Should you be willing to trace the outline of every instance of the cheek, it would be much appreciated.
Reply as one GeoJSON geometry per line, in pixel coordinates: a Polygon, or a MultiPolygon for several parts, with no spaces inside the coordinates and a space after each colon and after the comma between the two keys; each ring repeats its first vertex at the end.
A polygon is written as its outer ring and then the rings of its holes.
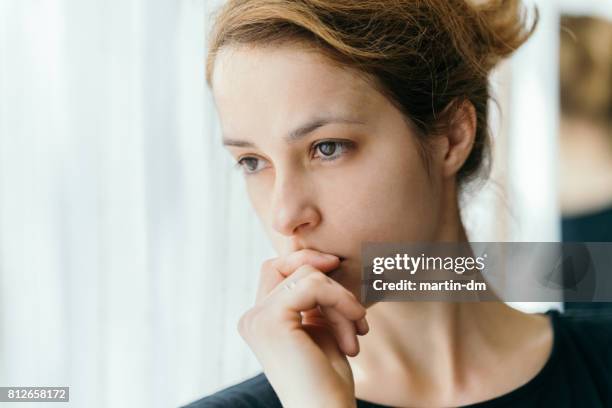
{"type": "Polygon", "coordinates": [[[427,240],[435,229],[438,216],[436,191],[431,184],[422,162],[415,151],[403,149],[404,154],[399,154],[403,150],[390,151],[380,161],[375,154],[350,171],[341,185],[336,187],[330,196],[336,200],[327,207],[335,210],[331,217],[335,223],[340,223],[359,241],[371,240],[382,241],[408,241],[427,240]]]}
{"type": "Polygon", "coordinates": [[[250,202],[258,216],[265,218],[269,210],[270,202],[270,198],[273,192],[274,186],[274,173],[269,169],[265,169],[263,174],[251,175],[244,175],[246,189],[250,202]]]}
{"type": "Polygon", "coordinates": [[[251,204],[254,209],[259,216],[263,215],[262,212],[264,205],[263,197],[265,197],[264,190],[260,184],[253,183],[245,180],[246,189],[251,204]]]}
{"type": "Polygon", "coordinates": [[[267,187],[267,184],[260,180],[254,181],[245,180],[246,188],[250,203],[258,218],[262,223],[267,231],[270,227],[272,222],[269,208],[270,204],[269,199],[272,187],[267,187]]]}
{"type": "Polygon", "coordinates": [[[245,184],[249,199],[251,205],[261,223],[268,238],[274,249],[280,254],[286,252],[287,238],[275,231],[272,226],[273,221],[273,217],[270,198],[273,192],[273,179],[268,179],[265,177],[261,177],[256,180],[246,180],[245,184]]]}

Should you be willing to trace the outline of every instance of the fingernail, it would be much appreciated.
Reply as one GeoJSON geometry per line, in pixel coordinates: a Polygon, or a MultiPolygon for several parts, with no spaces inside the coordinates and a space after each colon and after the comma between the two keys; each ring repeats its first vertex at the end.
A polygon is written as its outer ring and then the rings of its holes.
{"type": "Polygon", "coordinates": [[[337,256],[330,254],[323,254],[323,257],[327,260],[331,261],[333,260],[337,260],[338,258],[337,256]]]}
{"type": "Polygon", "coordinates": [[[369,330],[369,326],[367,321],[365,317],[361,319],[361,323],[363,328],[364,328],[364,333],[368,332],[369,330]]]}
{"type": "Polygon", "coordinates": [[[359,320],[355,322],[355,324],[357,335],[359,335],[361,336],[365,334],[365,325],[362,317],[362,319],[359,320]]]}

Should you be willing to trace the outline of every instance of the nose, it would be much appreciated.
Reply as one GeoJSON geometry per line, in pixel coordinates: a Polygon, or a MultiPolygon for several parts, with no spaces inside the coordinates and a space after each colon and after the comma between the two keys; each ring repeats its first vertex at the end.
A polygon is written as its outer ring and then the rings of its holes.
{"type": "Polygon", "coordinates": [[[296,175],[291,177],[277,178],[272,195],[273,228],[280,233],[286,236],[292,236],[300,231],[312,228],[320,222],[320,214],[315,205],[313,189],[296,177],[296,175]]]}

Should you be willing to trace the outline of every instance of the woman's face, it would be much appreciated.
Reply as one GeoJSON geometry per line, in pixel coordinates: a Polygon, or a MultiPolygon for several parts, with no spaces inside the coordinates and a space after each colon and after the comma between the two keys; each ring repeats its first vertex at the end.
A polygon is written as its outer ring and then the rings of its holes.
{"type": "Polygon", "coordinates": [[[430,241],[435,239],[441,218],[441,176],[434,160],[430,177],[419,154],[416,137],[398,109],[371,85],[353,71],[333,65],[320,54],[291,46],[261,47],[234,46],[223,49],[217,58],[212,85],[225,145],[237,162],[241,161],[251,202],[280,256],[304,248],[309,248],[345,258],[334,278],[358,296],[361,276],[360,265],[361,243],[368,241],[430,241]]]}

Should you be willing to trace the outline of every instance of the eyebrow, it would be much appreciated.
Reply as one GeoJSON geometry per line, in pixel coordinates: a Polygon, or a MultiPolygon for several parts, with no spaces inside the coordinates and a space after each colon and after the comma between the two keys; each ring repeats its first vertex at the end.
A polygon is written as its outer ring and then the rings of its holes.
{"type": "MultiPolygon", "coordinates": [[[[282,138],[284,141],[289,144],[296,142],[303,138],[315,130],[324,126],[335,123],[356,124],[364,124],[363,122],[349,118],[337,117],[325,117],[321,118],[315,118],[298,127],[282,138]]],[[[227,138],[223,137],[223,146],[230,146],[241,147],[258,148],[253,142],[242,140],[227,138]]]]}

